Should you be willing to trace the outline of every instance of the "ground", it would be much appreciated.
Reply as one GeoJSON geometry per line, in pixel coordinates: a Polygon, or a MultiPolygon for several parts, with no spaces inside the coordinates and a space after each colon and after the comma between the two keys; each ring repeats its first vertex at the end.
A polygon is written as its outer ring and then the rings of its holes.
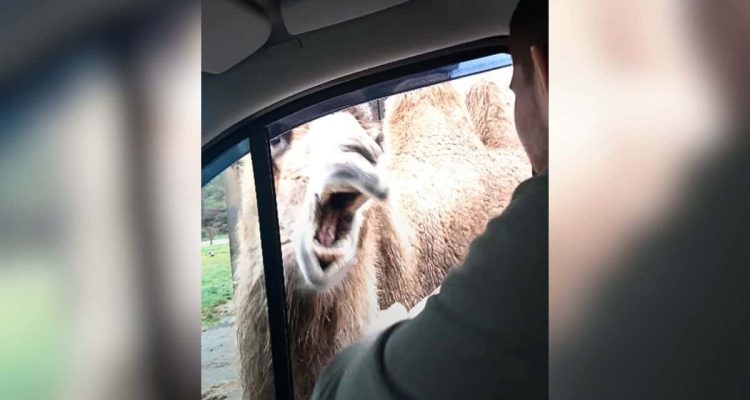
{"type": "Polygon", "coordinates": [[[237,380],[238,374],[233,326],[234,322],[234,312],[231,306],[232,290],[231,272],[228,239],[220,237],[214,240],[211,246],[208,241],[203,242],[201,248],[202,265],[201,284],[201,308],[202,326],[201,349],[201,372],[202,400],[230,400],[239,399],[241,395],[239,384],[237,380]]]}
{"type": "Polygon", "coordinates": [[[233,400],[242,398],[239,383],[237,379],[239,372],[236,356],[234,331],[233,327],[234,321],[234,312],[227,306],[225,313],[213,326],[204,328],[202,332],[201,345],[201,372],[202,400],[218,400],[222,399],[233,400]]]}

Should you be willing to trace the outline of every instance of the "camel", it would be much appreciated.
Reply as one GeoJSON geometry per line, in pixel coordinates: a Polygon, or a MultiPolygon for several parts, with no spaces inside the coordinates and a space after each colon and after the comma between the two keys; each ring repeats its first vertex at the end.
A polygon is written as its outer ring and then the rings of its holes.
{"type": "MultiPolygon", "coordinates": [[[[507,149],[501,146],[508,126],[492,126],[485,121],[479,103],[490,105],[479,93],[494,93],[485,81],[483,91],[467,95],[466,104],[449,82],[390,97],[386,102],[386,115],[383,129],[368,116],[365,108],[354,108],[328,115],[291,131],[277,144],[273,154],[288,311],[288,324],[295,399],[309,398],[318,375],[340,349],[363,335],[376,312],[396,302],[411,307],[438,287],[449,270],[460,264],[471,240],[483,230],[487,221],[506,207],[513,189],[531,171],[521,166],[506,169],[497,167],[507,149]]],[[[236,296],[237,334],[244,397],[264,399],[274,397],[262,266],[251,164],[245,161],[242,175],[243,200],[238,230],[241,244],[236,296]]]]}
{"type": "MultiPolygon", "coordinates": [[[[296,259],[292,238],[308,184],[314,166],[322,163],[324,151],[328,157],[338,158],[330,151],[342,152],[341,147],[329,140],[339,138],[345,145],[348,138],[355,143],[364,139],[369,143],[383,141],[379,126],[365,107],[355,107],[319,119],[288,132],[272,146],[286,290],[291,352],[296,399],[309,398],[316,376],[336,351],[357,338],[366,327],[371,315],[377,311],[377,286],[374,272],[369,273],[364,267],[355,270],[364,273],[351,275],[362,279],[348,279],[336,288],[326,293],[316,293],[303,285],[296,259]]],[[[238,229],[241,244],[237,274],[238,285],[235,297],[237,344],[240,357],[241,379],[245,399],[274,399],[268,321],[253,172],[249,155],[240,161],[243,204],[241,208],[238,229]]]]}

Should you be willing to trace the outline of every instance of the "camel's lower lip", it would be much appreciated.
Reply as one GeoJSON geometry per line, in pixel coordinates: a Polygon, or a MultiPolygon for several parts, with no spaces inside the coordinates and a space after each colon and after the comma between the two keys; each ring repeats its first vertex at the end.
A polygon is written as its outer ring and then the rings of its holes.
{"type": "Polygon", "coordinates": [[[313,249],[316,253],[320,252],[321,253],[332,253],[343,252],[348,242],[348,238],[341,238],[332,243],[330,246],[322,245],[317,239],[313,239],[313,249]]]}
{"type": "Polygon", "coordinates": [[[339,261],[345,258],[348,242],[348,238],[342,238],[331,244],[331,246],[326,246],[321,244],[316,240],[314,240],[312,250],[313,254],[317,259],[322,270],[326,270],[339,261]]]}

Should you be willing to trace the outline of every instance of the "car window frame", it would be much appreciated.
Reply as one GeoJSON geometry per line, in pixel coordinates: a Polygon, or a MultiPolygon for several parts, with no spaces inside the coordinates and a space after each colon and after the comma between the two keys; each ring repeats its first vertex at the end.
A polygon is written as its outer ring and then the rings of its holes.
{"type": "Polygon", "coordinates": [[[275,392],[277,399],[293,399],[293,389],[287,326],[286,298],[271,150],[271,141],[293,128],[320,117],[348,107],[400,93],[505,67],[512,66],[506,37],[493,37],[403,60],[372,69],[313,88],[246,118],[221,133],[202,147],[202,186],[242,157],[250,153],[254,174],[266,290],[275,392]]]}

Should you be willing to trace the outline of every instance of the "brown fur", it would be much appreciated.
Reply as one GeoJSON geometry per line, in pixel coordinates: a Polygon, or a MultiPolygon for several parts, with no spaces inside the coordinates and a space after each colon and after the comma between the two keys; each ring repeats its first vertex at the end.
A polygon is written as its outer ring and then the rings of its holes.
{"type": "Polygon", "coordinates": [[[371,210],[374,238],[363,242],[364,249],[376,249],[376,264],[380,273],[381,306],[387,306],[396,301],[410,307],[435,289],[450,269],[460,264],[471,240],[483,230],[487,221],[508,203],[501,194],[505,186],[515,186],[519,180],[498,169],[492,151],[485,146],[472,126],[466,107],[450,83],[446,83],[392,97],[387,103],[385,150],[380,166],[385,172],[392,192],[388,202],[379,204],[371,210]]]}
{"type": "MultiPolygon", "coordinates": [[[[308,135],[309,126],[305,124],[290,133],[288,149],[275,160],[277,172],[275,178],[287,297],[288,327],[295,394],[296,399],[309,398],[316,377],[337,351],[361,335],[377,306],[375,272],[365,268],[364,264],[358,264],[338,286],[323,294],[302,288],[292,244],[293,231],[308,180],[310,153],[315,147],[313,142],[316,138],[308,135]]],[[[244,161],[243,174],[243,194],[244,202],[239,225],[242,246],[238,271],[238,289],[235,295],[237,343],[240,356],[241,376],[245,399],[273,399],[273,382],[264,277],[261,255],[253,175],[248,155],[244,161]]],[[[378,127],[370,126],[370,135],[377,136],[378,127]]]]}
{"type": "Polygon", "coordinates": [[[242,168],[241,177],[243,203],[239,212],[238,235],[240,245],[238,267],[236,271],[238,282],[234,298],[236,314],[235,328],[241,368],[240,374],[241,384],[246,388],[252,388],[253,393],[246,393],[245,398],[271,399],[273,395],[272,386],[272,369],[270,353],[270,342],[261,248],[253,172],[249,154],[241,162],[242,168]]]}
{"type": "Polygon", "coordinates": [[[531,172],[531,166],[515,129],[512,96],[508,88],[501,89],[495,82],[483,78],[473,84],[466,96],[466,105],[477,133],[488,148],[495,161],[495,169],[515,178],[502,182],[501,200],[504,205],[510,201],[510,196],[517,183],[529,176],[531,172]]]}
{"type": "MultiPolygon", "coordinates": [[[[312,155],[318,142],[307,125],[292,131],[289,149],[276,159],[277,166],[276,183],[287,295],[291,354],[296,399],[308,398],[319,373],[338,351],[362,335],[376,310],[398,301],[409,308],[435,289],[450,270],[461,262],[471,240],[484,229],[487,220],[506,205],[515,186],[527,173],[519,176],[520,167],[507,172],[498,163],[502,156],[495,147],[503,143],[486,139],[499,133],[490,129],[493,123],[482,124],[485,133],[477,134],[467,108],[449,83],[391,97],[387,102],[384,135],[357,111],[348,110],[383,145],[384,153],[378,163],[378,169],[390,188],[386,201],[374,201],[362,209],[363,217],[355,261],[341,281],[325,291],[311,291],[302,285],[292,240],[310,173],[312,155]]],[[[240,220],[241,260],[237,295],[237,331],[245,398],[264,399],[273,397],[270,350],[252,171],[246,162],[243,185],[245,200],[240,220]]],[[[475,105],[492,107],[491,99],[482,98],[475,105]]],[[[476,106],[474,115],[482,115],[476,106]]],[[[467,98],[480,99],[479,94],[467,98]]]]}
{"type": "Polygon", "coordinates": [[[477,133],[486,146],[494,149],[516,147],[521,145],[515,132],[512,105],[506,100],[508,96],[493,82],[483,78],[472,86],[466,96],[466,104],[477,133]]]}

